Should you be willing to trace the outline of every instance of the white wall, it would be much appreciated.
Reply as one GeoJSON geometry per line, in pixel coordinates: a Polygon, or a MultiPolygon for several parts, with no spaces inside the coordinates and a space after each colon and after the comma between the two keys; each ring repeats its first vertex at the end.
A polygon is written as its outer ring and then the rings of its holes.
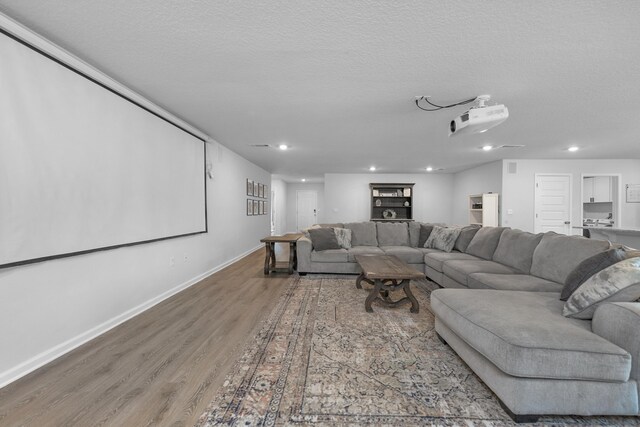
{"type": "Polygon", "coordinates": [[[275,227],[274,231],[275,235],[281,235],[287,232],[286,220],[287,222],[287,185],[282,179],[272,179],[271,184],[271,189],[273,193],[273,199],[269,201],[272,203],[275,212],[274,217],[274,223],[275,227]]]}
{"type": "Polygon", "coordinates": [[[502,161],[497,161],[485,164],[454,174],[453,181],[452,206],[452,223],[461,225],[469,223],[469,195],[485,193],[491,192],[501,194],[502,190],[502,161]]]}
{"type": "Polygon", "coordinates": [[[316,223],[325,223],[325,201],[324,194],[325,188],[323,183],[287,183],[286,212],[286,232],[294,232],[298,231],[297,224],[297,190],[309,190],[317,192],[317,214],[316,223]]]}
{"type": "Polygon", "coordinates": [[[423,222],[440,222],[451,223],[452,206],[453,174],[373,174],[325,174],[325,212],[323,223],[366,221],[370,219],[371,207],[371,200],[369,183],[415,183],[413,199],[414,204],[413,215],[415,220],[423,222]]]}
{"type": "MultiPolygon", "coordinates": [[[[209,233],[99,252],[0,270],[0,336],[3,340],[0,355],[0,387],[61,355],[199,280],[260,246],[259,239],[269,234],[269,216],[246,216],[246,178],[266,182],[270,182],[270,174],[222,146],[215,143],[208,146],[214,178],[207,181],[209,233]]],[[[57,50],[39,38],[38,45],[73,62],[97,79],[118,88],[123,87],[73,58],[57,50]]],[[[145,100],[144,104],[156,111],[162,111],[145,100]]],[[[36,38],[24,29],[24,36],[36,38]]],[[[7,28],[8,23],[0,19],[0,24],[7,28]]]]}
{"type": "Polygon", "coordinates": [[[622,159],[553,160],[538,160],[504,159],[502,198],[502,225],[529,231],[534,231],[534,181],[536,173],[572,173],[572,226],[581,225],[580,209],[581,201],[581,174],[621,174],[622,198],[621,227],[640,227],[640,204],[634,203],[626,203],[624,195],[624,185],[632,183],[640,183],[640,160],[622,159]],[[517,173],[509,174],[507,164],[514,161],[517,165],[517,173]],[[514,210],[512,215],[507,214],[508,209],[514,210]]]}

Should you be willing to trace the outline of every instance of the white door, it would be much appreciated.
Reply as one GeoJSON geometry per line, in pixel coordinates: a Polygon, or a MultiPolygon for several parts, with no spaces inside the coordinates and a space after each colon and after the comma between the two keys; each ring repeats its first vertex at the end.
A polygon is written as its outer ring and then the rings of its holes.
{"type": "Polygon", "coordinates": [[[534,231],[537,233],[542,232],[553,231],[557,233],[571,235],[571,175],[567,174],[548,175],[536,174],[535,181],[535,212],[534,231]]]}
{"type": "Polygon", "coordinates": [[[316,223],[317,213],[317,192],[312,190],[298,190],[296,199],[297,219],[297,230],[301,230],[307,228],[316,223]]]}

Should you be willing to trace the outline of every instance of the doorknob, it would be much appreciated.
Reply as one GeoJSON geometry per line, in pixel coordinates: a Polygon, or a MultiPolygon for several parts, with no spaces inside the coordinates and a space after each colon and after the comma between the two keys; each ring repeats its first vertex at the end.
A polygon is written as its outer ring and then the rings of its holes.
{"type": "Polygon", "coordinates": [[[564,221],[565,226],[566,225],[570,225],[570,221],[564,221]]]}

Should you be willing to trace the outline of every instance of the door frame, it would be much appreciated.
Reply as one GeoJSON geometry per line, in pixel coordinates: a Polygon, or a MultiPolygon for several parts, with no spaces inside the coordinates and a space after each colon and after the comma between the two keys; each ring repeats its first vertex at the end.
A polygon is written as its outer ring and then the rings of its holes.
{"type": "Polygon", "coordinates": [[[599,176],[617,177],[617,197],[618,199],[616,209],[617,207],[617,218],[614,218],[615,222],[614,227],[620,227],[622,220],[622,199],[623,195],[622,186],[622,174],[618,173],[582,173],[580,183],[580,194],[581,198],[580,209],[580,219],[583,220],[584,218],[584,207],[582,201],[582,196],[584,192],[584,177],[599,176]]]}
{"type": "Polygon", "coordinates": [[[298,209],[299,193],[302,192],[310,192],[314,193],[315,197],[315,217],[317,222],[318,201],[318,194],[317,190],[305,189],[297,189],[296,192],[296,230],[301,230],[301,229],[298,222],[298,209]]]}
{"type": "Polygon", "coordinates": [[[574,232],[572,227],[573,227],[573,173],[534,173],[534,213],[533,211],[534,228],[533,226],[534,233],[539,233],[537,225],[537,219],[536,215],[538,210],[538,185],[538,177],[549,176],[569,176],[569,235],[573,235],[574,232]]]}

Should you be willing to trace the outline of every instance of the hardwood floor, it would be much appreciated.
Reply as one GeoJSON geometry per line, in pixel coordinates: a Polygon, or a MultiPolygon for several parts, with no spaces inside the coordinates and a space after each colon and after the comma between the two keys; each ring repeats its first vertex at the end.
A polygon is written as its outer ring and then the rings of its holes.
{"type": "MultiPolygon", "coordinates": [[[[262,320],[270,313],[292,276],[281,273],[264,276],[262,270],[265,251],[261,249],[60,358],[0,390],[0,426],[192,426],[203,412],[242,350],[247,339],[256,333],[262,320]]],[[[278,252],[278,258],[287,259],[288,251],[278,252]]]]}

